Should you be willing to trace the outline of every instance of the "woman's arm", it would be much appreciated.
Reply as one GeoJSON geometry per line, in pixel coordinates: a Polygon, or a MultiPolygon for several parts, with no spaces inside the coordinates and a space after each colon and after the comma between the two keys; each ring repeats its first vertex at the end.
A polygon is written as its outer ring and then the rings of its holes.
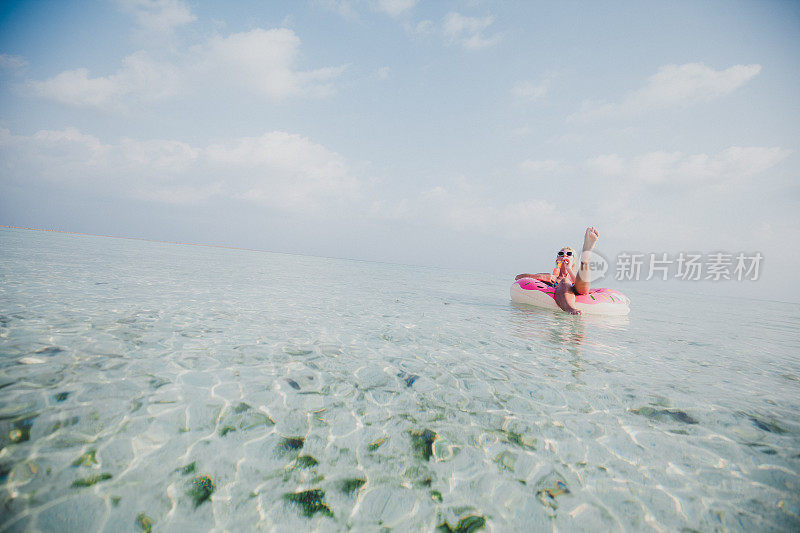
{"type": "Polygon", "coordinates": [[[531,278],[551,282],[553,277],[552,274],[545,273],[529,274],[520,274],[515,277],[515,281],[523,278],[531,278]]]}
{"type": "Polygon", "coordinates": [[[574,283],[576,279],[576,275],[573,269],[572,264],[572,259],[568,258],[561,263],[561,269],[558,275],[563,279],[567,279],[570,283],[574,283]]]}
{"type": "Polygon", "coordinates": [[[569,281],[571,283],[575,283],[576,277],[576,275],[572,268],[568,267],[566,269],[566,276],[565,276],[569,281]]]}

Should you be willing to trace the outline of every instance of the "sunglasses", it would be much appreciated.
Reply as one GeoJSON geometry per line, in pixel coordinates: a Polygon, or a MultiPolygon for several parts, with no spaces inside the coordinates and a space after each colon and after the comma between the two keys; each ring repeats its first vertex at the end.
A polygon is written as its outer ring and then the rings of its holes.
{"type": "Polygon", "coordinates": [[[565,254],[568,256],[572,256],[573,254],[573,252],[572,251],[568,251],[564,252],[565,251],[559,251],[557,255],[560,256],[564,256],[565,254]]]}

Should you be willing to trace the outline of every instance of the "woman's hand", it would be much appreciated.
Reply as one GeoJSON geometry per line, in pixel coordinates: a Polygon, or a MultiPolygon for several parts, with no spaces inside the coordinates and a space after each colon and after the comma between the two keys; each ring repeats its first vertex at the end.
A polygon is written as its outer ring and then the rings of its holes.
{"type": "Polygon", "coordinates": [[[570,269],[571,262],[573,257],[567,256],[560,262],[559,277],[563,277],[567,275],[570,269]]]}
{"type": "Polygon", "coordinates": [[[567,256],[561,266],[561,270],[559,276],[563,279],[567,279],[571,283],[575,283],[575,275],[573,266],[574,256],[567,256]]]}

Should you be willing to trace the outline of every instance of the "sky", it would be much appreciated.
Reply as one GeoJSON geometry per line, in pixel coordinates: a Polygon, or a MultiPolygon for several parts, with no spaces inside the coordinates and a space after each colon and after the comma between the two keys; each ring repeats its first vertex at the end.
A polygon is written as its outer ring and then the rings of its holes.
{"type": "Polygon", "coordinates": [[[273,251],[482,271],[506,275],[551,270],[556,249],[580,246],[585,228],[592,224],[601,232],[597,250],[612,262],[621,253],[763,254],[758,281],[648,282],[653,287],[800,302],[800,201],[800,3],[768,1],[587,2],[370,0],[250,1],[116,0],[0,2],[0,224],[252,248],[273,251]]]}

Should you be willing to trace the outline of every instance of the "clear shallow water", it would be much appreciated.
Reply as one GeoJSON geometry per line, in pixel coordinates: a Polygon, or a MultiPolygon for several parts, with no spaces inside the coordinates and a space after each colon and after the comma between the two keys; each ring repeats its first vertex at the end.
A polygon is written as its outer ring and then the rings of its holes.
{"type": "Polygon", "coordinates": [[[484,525],[487,530],[797,530],[800,526],[800,306],[744,300],[655,295],[623,286],[634,305],[629,318],[573,317],[513,304],[508,298],[509,279],[468,272],[18,230],[0,229],[0,530],[199,530],[416,529],[484,525]]]}

